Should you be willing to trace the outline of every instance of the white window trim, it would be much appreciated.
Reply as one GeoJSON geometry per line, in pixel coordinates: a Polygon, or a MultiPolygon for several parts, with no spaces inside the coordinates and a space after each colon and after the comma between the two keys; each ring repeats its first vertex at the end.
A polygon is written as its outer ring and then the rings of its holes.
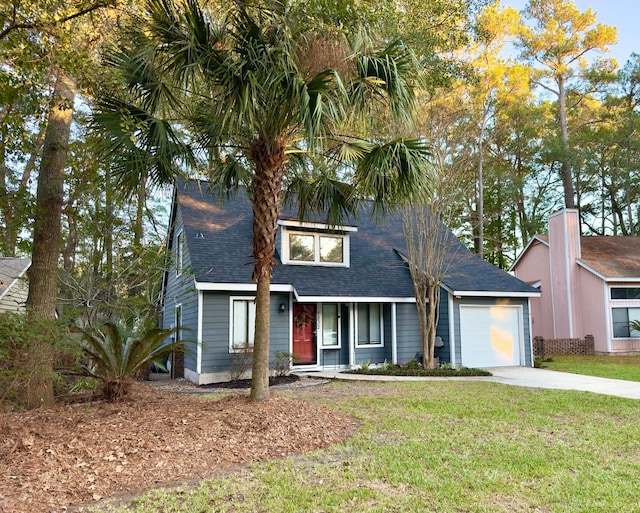
{"type": "Polygon", "coordinates": [[[383,304],[377,303],[366,303],[369,305],[374,304],[378,304],[380,308],[380,334],[381,342],[378,344],[360,344],[359,341],[358,325],[359,327],[358,318],[358,304],[355,305],[354,312],[354,326],[355,344],[355,348],[377,348],[384,347],[384,308],[383,304]]]}
{"type": "Polygon", "coordinates": [[[184,230],[180,229],[182,230],[177,231],[175,238],[175,246],[174,250],[175,256],[175,262],[176,276],[180,276],[183,272],[184,268],[184,251],[185,245],[184,234],[184,230]]]}
{"type": "Polygon", "coordinates": [[[315,266],[338,267],[349,267],[350,263],[350,238],[348,233],[315,232],[309,231],[282,229],[282,250],[281,252],[283,264],[292,265],[315,266]],[[289,246],[290,248],[289,239],[290,235],[314,236],[314,261],[307,261],[291,260],[290,257],[289,246]],[[324,262],[320,261],[320,237],[330,237],[341,238],[343,245],[343,262],[324,262]]]}
{"type": "MultiPolygon", "coordinates": [[[[640,336],[635,336],[631,335],[633,330],[629,327],[630,335],[629,337],[615,337],[615,330],[613,318],[613,309],[620,309],[624,308],[628,310],[633,309],[640,310],[640,304],[634,305],[621,305],[623,304],[616,305],[615,302],[618,301],[622,302],[624,301],[629,302],[638,300],[610,300],[614,302],[610,309],[611,331],[611,339],[623,341],[636,340],[640,339],[640,336]]],[[[627,311],[627,315],[629,319],[629,316],[627,311]]]]}
{"type": "MultiPolygon", "coordinates": [[[[233,307],[234,301],[255,301],[255,296],[230,296],[229,299],[229,353],[238,353],[243,352],[244,348],[234,348],[233,344],[234,332],[233,333],[234,325],[234,311],[233,307]]],[[[248,350],[253,350],[253,346],[249,346],[248,350]]],[[[255,324],[253,328],[255,330],[255,324]]]]}
{"type": "Polygon", "coordinates": [[[319,336],[319,340],[321,349],[325,349],[329,350],[336,349],[341,349],[342,345],[342,330],[340,329],[341,323],[341,307],[340,303],[318,303],[317,308],[317,312],[319,312],[318,318],[319,330],[318,329],[319,336]],[[324,345],[323,319],[323,309],[324,305],[328,305],[330,304],[335,304],[337,307],[337,345],[324,345]]]}
{"type": "Polygon", "coordinates": [[[621,299],[617,298],[613,298],[611,297],[612,295],[613,289],[621,289],[640,288],[636,285],[637,286],[623,286],[613,285],[609,287],[609,295],[608,299],[612,302],[616,303],[619,302],[638,302],[640,305],[640,299],[636,298],[629,299],[625,298],[621,299]]]}

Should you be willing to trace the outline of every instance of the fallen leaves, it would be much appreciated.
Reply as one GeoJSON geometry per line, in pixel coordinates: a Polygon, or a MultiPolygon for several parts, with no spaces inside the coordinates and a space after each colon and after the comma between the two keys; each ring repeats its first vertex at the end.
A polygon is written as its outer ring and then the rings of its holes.
{"type": "Polygon", "coordinates": [[[316,405],[276,396],[264,403],[250,403],[245,395],[235,394],[218,400],[165,393],[141,384],[136,386],[133,401],[118,404],[98,403],[64,405],[22,413],[5,413],[0,424],[0,513],[8,513],[60,511],[71,505],[97,501],[168,484],[207,477],[222,469],[308,451],[342,441],[354,428],[354,421],[349,417],[316,405]]]}

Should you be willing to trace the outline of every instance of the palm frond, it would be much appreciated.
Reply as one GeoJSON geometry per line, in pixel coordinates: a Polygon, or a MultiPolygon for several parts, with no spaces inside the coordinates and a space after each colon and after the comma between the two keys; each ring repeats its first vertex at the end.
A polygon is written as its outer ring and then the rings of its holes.
{"type": "Polygon", "coordinates": [[[371,150],[359,163],[354,176],[354,181],[360,190],[374,201],[374,214],[378,216],[388,209],[401,202],[410,201],[423,196],[430,186],[431,180],[429,173],[428,163],[429,149],[423,141],[416,139],[399,139],[384,144],[373,146],[371,150]]]}
{"type": "Polygon", "coordinates": [[[290,178],[283,196],[283,202],[291,204],[295,204],[298,209],[298,215],[301,220],[312,218],[311,213],[321,213],[326,214],[327,224],[335,226],[344,224],[346,220],[357,218],[359,203],[354,186],[338,179],[333,172],[323,171],[321,167],[315,166],[313,173],[307,174],[299,173],[294,175],[290,178]]]}

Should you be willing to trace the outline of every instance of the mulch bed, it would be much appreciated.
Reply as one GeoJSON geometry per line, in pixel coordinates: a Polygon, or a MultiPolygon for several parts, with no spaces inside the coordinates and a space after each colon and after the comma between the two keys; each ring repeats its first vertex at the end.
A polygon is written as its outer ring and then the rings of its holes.
{"type": "Polygon", "coordinates": [[[162,388],[137,383],[130,401],[119,403],[98,402],[66,404],[24,412],[4,412],[0,418],[0,513],[61,512],[74,505],[91,503],[141,492],[148,489],[211,476],[219,471],[250,463],[302,453],[341,442],[353,432],[357,424],[353,418],[315,404],[282,397],[273,392],[271,400],[261,403],[249,403],[246,393],[227,394],[211,398],[172,393],[162,388]]]}

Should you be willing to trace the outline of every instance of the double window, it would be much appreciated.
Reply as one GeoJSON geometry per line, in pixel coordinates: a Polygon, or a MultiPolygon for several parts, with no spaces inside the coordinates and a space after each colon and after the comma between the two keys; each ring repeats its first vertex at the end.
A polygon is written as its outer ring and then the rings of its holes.
{"type": "Polygon", "coordinates": [[[614,338],[640,338],[640,331],[632,329],[629,325],[630,322],[636,321],[640,321],[640,287],[610,287],[610,297],[612,301],[612,305],[620,304],[624,301],[621,306],[616,306],[612,307],[612,326],[614,338]]]}
{"type": "Polygon", "coordinates": [[[231,304],[230,311],[231,320],[230,325],[230,352],[242,351],[253,347],[254,343],[255,321],[256,308],[255,307],[255,298],[251,297],[230,297],[231,304]]]}
{"type": "Polygon", "coordinates": [[[640,331],[632,329],[628,324],[632,321],[640,321],[640,307],[616,307],[612,309],[612,314],[613,336],[616,338],[640,338],[640,331]]]}
{"type": "Polygon", "coordinates": [[[356,310],[356,323],[357,333],[356,338],[358,347],[383,346],[383,309],[381,304],[376,304],[358,303],[356,310]]]}
{"type": "Polygon", "coordinates": [[[285,231],[284,234],[285,241],[283,254],[285,263],[296,264],[309,264],[333,266],[348,266],[348,235],[308,232],[299,232],[285,231]]]}

